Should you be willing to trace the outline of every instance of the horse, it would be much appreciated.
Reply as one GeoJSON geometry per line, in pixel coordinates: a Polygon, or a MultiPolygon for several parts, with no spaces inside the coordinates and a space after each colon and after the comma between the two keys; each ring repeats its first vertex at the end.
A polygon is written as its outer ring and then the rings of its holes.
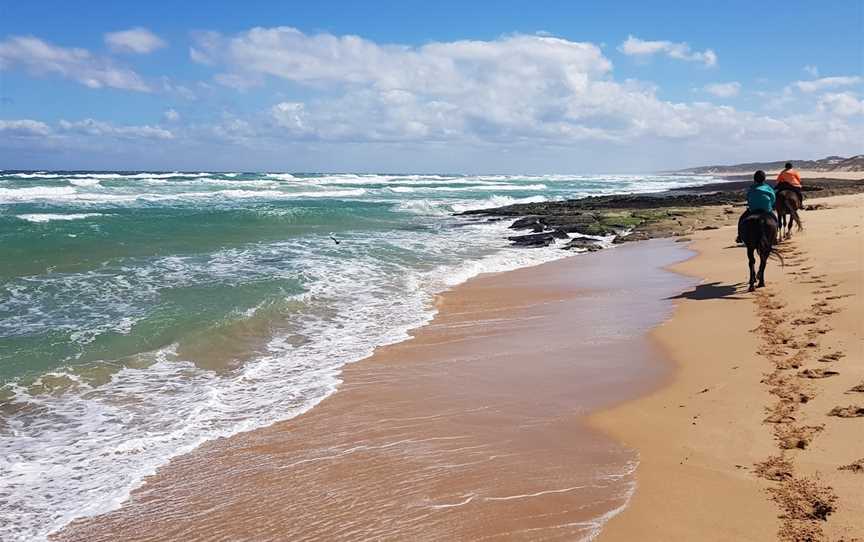
{"type": "Polygon", "coordinates": [[[801,206],[798,196],[793,190],[781,190],[776,193],[775,209],[780,222],[777,234],[777,241],[781,242],[781,236],[786,239],[790,239],[793,222],[797,227],[800,232],[803,228],[798,212],[801,206]],[[785,236],[783,233],[784,226],[786,230],[785,236]]]}
{"type": "Polygon", "coordinates": [[[764,271],[769,256],[774,255],[782,262],[782,256],[774,245],[778,235],[779,228],[777,220],[774,214],[770,212],[764,212],[753,214],[743,219],[741,227],[741,239],[746,246],[749,266],[749,287],[748,291],[752,292],[758,287],[765,287],[764,271]],[[755,259],[754,252],[758,252],[760,260],[758,274],[754,271],[755,259]]]}

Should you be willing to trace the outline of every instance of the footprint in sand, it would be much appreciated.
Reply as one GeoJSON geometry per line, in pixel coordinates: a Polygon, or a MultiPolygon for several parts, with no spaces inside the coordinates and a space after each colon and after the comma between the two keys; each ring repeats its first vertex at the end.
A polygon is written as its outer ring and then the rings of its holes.
{"type": "Polygon", "coordinates": [[[838,470],[847,470],[859,474],[864,473],[864,458],[862,458],[849,464],[838,467],[838,470]]]}
{"type": "Polygon", "coordinates": [[[833,314],[841,310],[832,306],[826,301],[820,301],[811,305],[811,309],[816,315],[821,316],[833,314]]]}
{"type": "Polygon", "coordinates": [[[775,363],[775,366],[779,369],[783,370],[796,369],[800,368],[803,364],[804,360],[804,356],[799,353],[795,355],[790,358],[784,360],[780,360],[775,363]]]}
{"type": "Polygon", "coordinates": [[[772,499],[781,509],[781,523],[778,533],[778,539],[786,541],[813,541],[826,539],[822,526],[836,509],[838,498],[832,487],[823,484],[818,477],[795,477],[781,481],[776,487],[767,488],[772,499]]]}
{"type": "Polygon", "coordinates": [[[775,429],[775,436],[778,441],[778,446],[782,449],[806,449],[812,441],[815,436],[824,429],[824,426],[806,426],[778,425],[775,429]]]}
{"type": "Polygon", "coordinates": [[[793,326],[794,325],[809,325],[814,324],[818,322],[818,319],[814,317],[807,317],[805,318],[799,318],[792,321],[793,326]]]}
{"type": "Polygon", "coordinates": [[[838,375],[839,372],[828,369],[816,368],[818,369],[805,369],[799,372],[798,376],[802,378],[817,379],[826,378],[832,376],[838,375]]]}
{"type": "Polygon", "coordinates": [[[771,456],[764,461],[754,464],[754,471],[756,475],[767,480],[778,481],[785,481],[793,478],[793,466],[791,462],[781,456],[771,456]]]}
{"type": "Polygon", "coordinates": [[[763,423],[773,423],[778,424],[791,423],[796,421],[795,414],[797,410],[797,404],[782,400],[771,408],[765,408],[770,413],[763,421],[763,423]]]}
{"type": "Polygon", "coordinates": [[[846,357],[844,353],[838,351],[833,353],[825,355],[819,358],[818,361],[823,362],[834,362],[838,361],[844,357],[846,357]]]}
{"type": "Polygon", "coordinates": [[[846,407],[835,407],[827,414],[830,416],[834,416],[844,418],[849,418],[864,417],[864,406],[851,405],[846,407]]]}
{"type": "Polygon", "coordinates": [[[850,297],[851,297],[855,294],[841,294],[843,295],[839,295],[829,296],[824,299],[826,300],[836,300],[845,298],[850,297]]]}
{"type": "Polygon", "coordinates": [[[851,388],[847,393],[864,393],[864,382],[862,382],[862,383],[851,388]]]}
{"type": "Polygon", "coordinates": [[[815,392],[811,389],[807,389],[803,388],[796,382],[789,380],[783,380],[776,386],[768,391],[772,394],[778,397],[783,401],[789,403],[805,404],[815,397],[815,392]]]}

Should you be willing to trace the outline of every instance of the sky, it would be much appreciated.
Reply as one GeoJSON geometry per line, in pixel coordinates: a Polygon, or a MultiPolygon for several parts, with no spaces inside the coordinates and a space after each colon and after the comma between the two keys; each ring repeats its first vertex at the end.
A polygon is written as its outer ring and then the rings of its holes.
{"type": "Polygon", "coordinates": [[[493,173],[629,173],[676,169],[700,165],[864,154],[864,1],[662,2],[626,1],[330,1],[90,2],[0,0],[0,169],[70,169],[493,173]]]}

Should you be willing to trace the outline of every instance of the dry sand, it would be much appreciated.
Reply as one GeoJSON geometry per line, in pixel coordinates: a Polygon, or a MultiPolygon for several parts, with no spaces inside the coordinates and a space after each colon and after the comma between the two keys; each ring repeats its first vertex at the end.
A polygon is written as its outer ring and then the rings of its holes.
{"type": "Polygon", "coordinates": [[[862,300],[864,195],[820,199],[829,208],[802,213],[806,229],[782,245],[787,257],[785,268],[772,261],[766,272],[768,287],[753,294],[746,293],[746,259],[742,248],[732,248],[733,228],[696,232],[691,245],[700,255],[673,268],[677,271],[703,279],[700,285],[682,295],[673,318],[652,334],[678,367],[673,383],[649,396],[593,416],[594,423],[640,451],[637,491],[628,508],[605,527],[600,541],[741,540],[864,540],[864,391],[864,344],[862,338],[864,307],[862,300]]]}

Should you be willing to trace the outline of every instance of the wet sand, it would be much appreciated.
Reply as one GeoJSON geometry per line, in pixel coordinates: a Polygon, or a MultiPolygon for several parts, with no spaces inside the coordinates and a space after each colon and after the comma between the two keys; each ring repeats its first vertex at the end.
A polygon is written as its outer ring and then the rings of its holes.
{"type": "Polygon", "coordinates": [[[767,287],[754,293],[746,293],[747,267],[743,249],[732,246],[733,227],[694,232],[692,246],[700,255],[672,268],[702,279],[702,283],[681,294],[673,318],[651,334],[676,367],[673,383],[643,398],[595,415],[592,422],[640,451],[641,460],[637,472],[638,488],[628,508],[609,522],[600,537],[600,541],[864,540],[864,262],[864,195],[820,198],[821,209],[802,213],[805,229],[783,244],[785,267],[772,260],[766,271],[767,287]]]}
{"type": "Polygon", "coordinates": [[[646,333],[671,314],[671,298],[694,281],[659,268],[689,257],[682,245],[658,239],[502,274],[480,276],[440,296],[438,317],[413,333],[413,339],[377,350],[373,356],[344,368],[340,390],[307,413],[286,422],[207,444],[163,467],[117,511],[74,523],[55,537],[59,540],[576,540],[594,535],[605,521],[626,504],[634,486],[635,452],[585,424],[586,414],[648,392],[670,377],[670,368],[646,333]]]}

